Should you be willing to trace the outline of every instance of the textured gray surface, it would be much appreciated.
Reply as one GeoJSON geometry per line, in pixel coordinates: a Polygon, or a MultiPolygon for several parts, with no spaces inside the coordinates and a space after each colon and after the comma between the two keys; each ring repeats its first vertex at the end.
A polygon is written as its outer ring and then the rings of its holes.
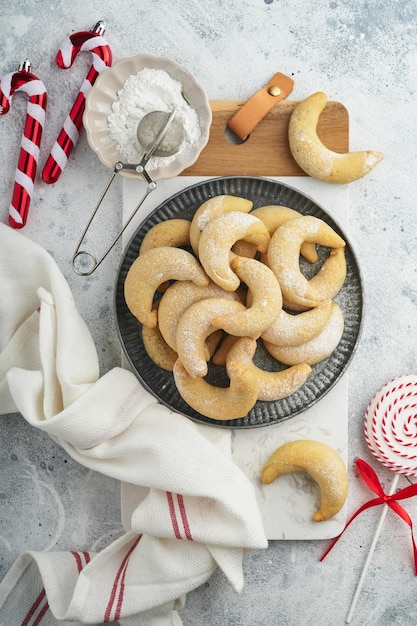
{"type": "MultiPolygon", "coordinates": [[[[416,176],[417,2],[369,2],[354,0],[324,1],[241,0],[233,3],[220,0],[143,0],[139,6],[119,0],[55,2],[21,0],[18,10],[12,0],[3,0],[0,10],[0,74],[14,71],[26,57],[32,61],[33,71],[47,83],[49,104],[40,162],[42,166],[90,64],[89,55],[80,55],[72,69],[64,73],[55,66],[54,57],[65,35],[91,27],[100,18],[107,22],[106,36],[116,59],[140,53],[167,55],[190,69],[204,86],[210,99],[246,99],[278,70],[295,77],[294,99],[301,99],[320,89],[349,109],[351,149],[383,150],[386,159],[368,176],[350,186],[350,238],[358,256],[364,279],[366,303],[362,340],[350,368],[349,470],[351,481],[348,514],[371,496],[354,472],[354,459],[359,456],[373,464],[387,490],[393,476],[371,459],[362,435],[362,418],[369,399],[389,378],[417,371],[417,241],[415,223],[416,176]]],[[[19,553],[28,549],[100,548],[121,533],[118,484],[73,463],[57,445],[15,415],[2,418],[0,444],[0,576],[4,575],[19,553]]],[[[219,572],[207,584],[189,595],[182,615],[185,625],[342,625],[380,513],[374,509],[363,514],[324,563],[318,562],[324,546],[317,542],[273,542],[265,552],[245,556],[246,585],[238,596],[219,572]]],[[[113,285],[121,251],[116,250],[94,276],[82,279],[72,272],[69,261],[77,239],[108,173],[93,155],[83,134],[58,184],[49,187],[38,181],[25,234],[50,250],[70,284],[79,308],[95,338],[103,373],[119,362],[120,351],[112,313],[113,285]]],[[[354,624],[366,625],[417,624],[416,591],[417,580],[413,572],[409,529],[397,518],[389,514],[356,610],[354,624]]],[[[11,112],[0,120],[0,220],[6,221],[26,106],[25,98],[15,98],[11,112]]],[[[108,219],[108,229],[117,230],[122,199],[108,219]]],[[[405,503],[410,515],[417,519],[417,501],[405,503]]]]}

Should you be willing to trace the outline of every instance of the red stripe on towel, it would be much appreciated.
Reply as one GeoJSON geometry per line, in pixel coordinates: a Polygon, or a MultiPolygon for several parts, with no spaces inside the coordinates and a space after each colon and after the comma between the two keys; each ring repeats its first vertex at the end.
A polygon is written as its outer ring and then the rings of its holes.
{"type": "Polygon", "coordinates": [[[173,498],[173,494],[170,492],[166,492],[168,503],[169,510],[172,526],[173,526],[174,534],[177,539],[182,539],[181,534],[180,532],[176,514],[174,502],[173,498]]]}
{"type": "Polygon", "coordinates": [[[114,619],[120,619],[124,594],[124,582],[129,560],[131,555],[137,546],[142,536],[143,535],[139,535],[125,556],[117,572],[112,588],[108,604],[107,605],[104,616],[104,622],[109,622],[111,618],[111,614],[113,609],[116,597],[117,596],[117,600],[114,619]],[[120,581],[120,587],[118,586],[120,581]]]}
{"type": "MultiPolygon", "coordinates": [[[[49,608],[49,604],[46,598],[46,594],[45,589],[42,589],[26,616],[21,626],[39,626],[42,620],[49,608]],[[45,603],[38,613],[33,622],[31,622],[38,610],[45,599],[45,603]]],[[[88,552],[84,551],[80,553],[73,551],[71,553],[75,560],[78,572],[79,574],[85,565],[87,565],[90,561],[90,555],[88,552]],[[84,557],[85,562],[84,565],[81,556],[84,557]]]]}
{"type": "Polygon", "coordinates": [[[82,573],[81,572],[85,566],[86,565],[90,562],[90,557],[89,553],[85,551],[81,552],[71,551],[71,554],[74,556],[77,566],[78,573],[82,573]],[[83,564],[81,556],[83,556],[84,557],[85,563],[83,564]]]}
{"type": "Polygon", "coordinates": [[[185,533],[187,539],[192,541],[193,540],[186,512],[186,510],[183,496],[181,495],[177,495],[177,498],[181,515],[181,517],[185,533]]]}
{"type": "Polygon", "coordinates": [[[33,622],[33,626],[38,626],[45,615],[49,608],[49,605],[47,601],[46,603],[38,615],[37,619],[33,622]]]}
{"type": "Polygon", "coordinates": [[[114,619],[119,620],[121,616],[121,612],[123,603],[125,586],[125,580],[127,569],[128,564],[128,560],[126,560],[121,577],[119,593],[116,608],[114,619]]]}
{"type": "Polygon", "coordinates": [[[78,573],[82,572],[83,566],[80,555],[79,553],[74,551],[75,552],[71,552],[72,555],[75,559],[77,567],[78,573]]]}
{"type": "MultiPolygon", "coordinates": [[[[45,600],[46,594],[45,589],[42,589],[35,601],[32,605],[24,620],[20,626],[28,626],[32,618],[35,614],[41,604],[45,600]]],[[[41,610],[33,623],[33,626],[37,626],[39,624],[49,607],[48,601],[41,610]]]]}
{"type": "MultiPolygon", "coordinates": [[[[167,496],[169,510],[172,526],[173,526],[174,534],[177,539],[184,539],[180,530],[176,508],[174,499],[174,495],[170,492],[166,492],[167,496]]],[[[180,513],[182,525],[184,532],[185,538],[192,541],[193,539],[188,521],[184,499],[182,495],[175,494],[176,499],[178,508],[180,513]]]]}

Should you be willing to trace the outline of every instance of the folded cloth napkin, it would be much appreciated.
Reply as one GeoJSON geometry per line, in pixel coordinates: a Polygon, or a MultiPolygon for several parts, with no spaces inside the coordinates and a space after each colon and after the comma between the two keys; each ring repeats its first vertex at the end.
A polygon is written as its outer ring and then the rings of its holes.
{"type": "Polygon", "coordinates": [[[219,565],[237,592],[243,587],[242,561],[243,551],[266,548],[267,542],[252,485],[231,458],[230,431],[197,424],[163,406],[143,388],[132,372],[117,367],[100,377],[96,350],[92,338],[75,305],[69,286],[51,256],[19,232],[0,223],[0,414],[20,412],[29,424],[49,434],[74,459],[85,466],[126,483],[149,488],[148,495],[134,510],[124,535],[97,554],[84,551],[27,553],[19,557],[0,585],[0,624],[53,624],[65,622],[98,624],[117,621],[124,626],[182,624],[176,609],[181,606],[187,593],[207,580],[219,565]]]}

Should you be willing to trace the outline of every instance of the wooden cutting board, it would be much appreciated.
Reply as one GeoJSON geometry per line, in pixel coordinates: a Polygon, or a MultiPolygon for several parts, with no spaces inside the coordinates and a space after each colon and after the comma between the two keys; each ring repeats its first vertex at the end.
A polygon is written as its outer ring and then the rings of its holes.
{"type": "MultiPolygon", "coordinates": [[[[210,104],[212,109],[213,117],[209,141],[196,163],[181,173],[186,176],[218,176],[237,175],[260,176],[306,176],[295,162],[290,152],[288,140],[288,126],[291,115],[298,102],[283,100],[270,110],[244,143],[233,143],[230,139],[231,132],[227,128],[227,124],[236,111],[244,105],[245,101],[212,100],[210,104]]],[[[339,102],[329,101],[318,120],[317,133],[323,143],[331,150],[342,153],[349,150],[349,119],[347,109],[339,102]]]]}

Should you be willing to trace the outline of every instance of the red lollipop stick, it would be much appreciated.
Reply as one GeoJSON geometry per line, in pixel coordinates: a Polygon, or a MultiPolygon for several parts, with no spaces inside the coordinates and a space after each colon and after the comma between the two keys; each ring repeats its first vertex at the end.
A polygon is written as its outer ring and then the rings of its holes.
{"type": "Polygon", "coordinates": [[[26,60],[19,68],[17,72],[6,74],[0,81],[0,115],[6,114],[9,110],[14,93],[21,91],[25,92],[29,97],[26,120],[23,132],[11,203],[9,210],[9,224],[15,228],[21,228],[25,225],[32,196],[39,155],[40,144],[45,120],[45,114],[47,102],[47,94],[45,84],[31,72],[30,62],[26,60]]]}
{"type": "Polygon", "coordinates": [[[105,23],[100,21],[89,31],[82,31],[69,36],[63,43],[56,57],[56,63],[62,69],[67,69],[71,67],[75,59],[80,52],[88,51],[93,54],[93,63],[81,86],[72,108],[64,122],[63,126],[42,171],[42,179],[49,184],[56,182],[61,174],[74,147],[78,140],[82,125],[82,120],[85,108],[85,98],[100,73],[112,65],[112,54],[109,46],[102,35],[105,29],[105,23]]]}

